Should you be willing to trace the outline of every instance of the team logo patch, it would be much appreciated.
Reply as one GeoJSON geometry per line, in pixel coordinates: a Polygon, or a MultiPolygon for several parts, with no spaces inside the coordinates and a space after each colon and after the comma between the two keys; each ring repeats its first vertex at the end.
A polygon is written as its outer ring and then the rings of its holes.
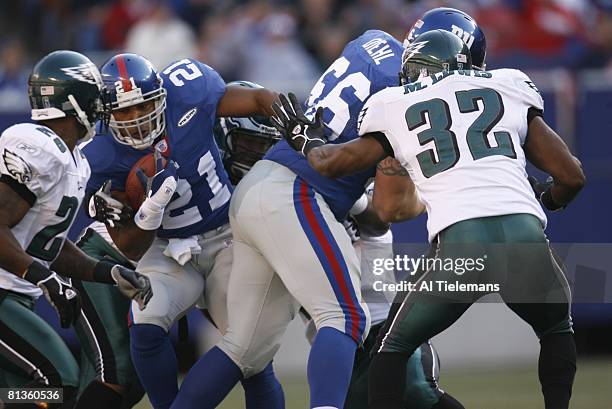
{"type": "Polygon", "coordinates": [[[93,63],[89,62],[87,63],[82,63],[77,66],[62,68],[61,69],[65,74],[77,80],[95,85],[101,86],[102,82],[101,77],[96,67],[93,63]]]}
{"type": "Polygon", "coordinates": [[[77,293],[73,290],[69,288],[65,290],[66,298],[69,300],[75,298],[77,295],[77,293]]]}
{"type": "Polygon", "coordinates": [[[165,139],[163,139],[156,144],[155,149],[159,151],[159,152],[163,154],[164,153],[168,150],[168,145],[165,139]]]}
{"type": "Polygon", "coordinates": [[[197,108],[194,107],[188,111],[179,119],[178,123],[178,127],[182,127],[188,123],[195,115],[197,112],[197,108]]]}
{"type": "Polygon", "coordinates": [[[20,183],[24,184],[32,180],[32,171],[31,167],[27,164],[23,158],[7,149],[5,149],[3,153],[3,157],[6,168],[10,175],[20,183]]]}
{"type": "Polygon", "coordinates": [[[293,128],[292,133],[295,135],[301,134],[302,128],[300,124],[298,124],[293,128]]]}

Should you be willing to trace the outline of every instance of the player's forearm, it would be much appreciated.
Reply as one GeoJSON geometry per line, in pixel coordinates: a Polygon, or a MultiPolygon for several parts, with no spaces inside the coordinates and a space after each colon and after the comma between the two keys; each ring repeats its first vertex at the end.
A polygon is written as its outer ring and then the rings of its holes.
{"type": "Polygon", "coordinates": [[[149,231],[141,229],[131,220],[120,228],[111,228],[107,226],[107,229],[113,241],[117,247],[125,256],[131,260],[138,261],[149,248],[152,243],[155,236],[155,230],[149,231]]]}
{"type": "Polygon", "coordinates": [[[14,236],[11,230],[8,226],[4,225],[0,227],[0,266],[5,270],[21,277],[28,267],[33,261],[32,257],[26,253],[14,236]]]}
{"type": "Polygon", "coordinates": [[[416,188],[407,171],[396,159],[389,157],[378,163],[376,173],[375,186],[372,203],[378,217],[383,221],[389,223],[398,222],[411,219],[417,217],[425,211],[425,206],[420,200],[416,192],[416,188]]]}
{"type": "Polygon", "coordinates": [[[50,269],[62,275],[73,278],[85,281],[94,281],[94,270],[98,261],[87,255],[74,244],[70,241],[66,240],[58,256],[52,264],[51,263],[50,269]]]}
{"type": "Polygon", "coordinates": [[[273,115],[274,111],[272,110],[272,106],[273,102],[277,99],[278,95],[276,92],[266,89],[259,89],[256,98],[258,110],[258,113],[262,115],[269,116],[273,115]]]}
{"type": "Polygon", "coordinates": [[[586,178],[583,172],[581,164],[577,158],[573,157],[574,163],[572,167],[568,169],[563,175],[557,176],[553,175],[554,183],[551,189],[551,195],[554,202],[562,206],[569,204],[579,193],[586,183],[586,178]]]}

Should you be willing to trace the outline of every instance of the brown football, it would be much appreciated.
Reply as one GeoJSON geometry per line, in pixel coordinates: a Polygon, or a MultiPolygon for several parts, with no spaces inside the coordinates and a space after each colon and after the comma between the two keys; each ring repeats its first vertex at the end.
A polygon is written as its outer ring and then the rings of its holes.
{"type": "MultiPolygon", "coordinates": [[[[135,210],[137,210],[145,199],[146,192],[136,173],[139,168],[149,177],[153,176],[155,171],[155,165],[154,154],[150,153],[137,161],[132,168],[127,178],[125,185],[125,191],[129,205],[135,210]]],[[[162,160],[164,166],[166,166],[167,161],[164,157],[162,160]]]]}

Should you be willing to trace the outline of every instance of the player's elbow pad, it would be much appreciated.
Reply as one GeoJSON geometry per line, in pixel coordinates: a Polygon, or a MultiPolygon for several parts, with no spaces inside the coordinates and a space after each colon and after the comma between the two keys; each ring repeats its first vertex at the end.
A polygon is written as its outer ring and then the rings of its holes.
{"type": "Polygon", "coordinates": [[[158,229],[161,225],[163,218],[165,208],[171,199],[176,189],[177,185],[176,179],[173,177],[167,177],[158,190],[144,201],[134,216],[134,222],[140,229],[149,231],[158,229]]]}

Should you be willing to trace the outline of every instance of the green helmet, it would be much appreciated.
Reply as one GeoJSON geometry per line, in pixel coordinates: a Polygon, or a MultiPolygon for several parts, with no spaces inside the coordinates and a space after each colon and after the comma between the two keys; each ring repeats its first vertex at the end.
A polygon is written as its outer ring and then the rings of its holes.
{"type": "Polygon", "coordinates": [[[466,44],[455,35],[445,30],[438,29],[425,32],[414,39],[405,49],[402,56],[402,66],[399,74],[402,85],[417,81],[421,77],[425,77],[438,72],[444,72],[463,69],[468,70],[472,68],[470,51],[466,44]]]}
{"type": "Polygon", "coordinates": [[[110,108],[99,70],[87,57],[74,51],[60,50],[51,53],[42,58],[35,66],[29,78],[28,87],[31,109],[31,119],[37,121],[73,116],[84,126],[87,132],[81,140],[91,138],[95,133],[95,127],[96,121],[101,120],[107,124],[110,116],[110,108]]]}

